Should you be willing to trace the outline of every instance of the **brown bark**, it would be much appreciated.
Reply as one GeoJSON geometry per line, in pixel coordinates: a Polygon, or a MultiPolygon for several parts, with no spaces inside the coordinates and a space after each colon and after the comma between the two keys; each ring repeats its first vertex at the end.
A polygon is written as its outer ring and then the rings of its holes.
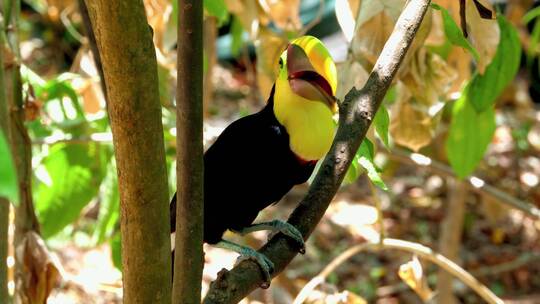
{"type": "MultiPolygon", "coordinates": [[[[8,238],[9,216],[9,201],[4,198],[0,198],[0,302],[7,303],[9,298],[8,290],[7,286],[8,282],[7,273],[7,266],[6,262],[8,254],[8,238]]],[[[0,132],[3,132],[3,136],[7,139],[9,138],[8,123],[6,88],[4,76],[4,55],[3,51],[5,42],[4,39],[4,28],[2,23],[0,26],[0,132]]]]}
{"type": "MultiPolygon", "coordinates": [[[[458,264],[459,256],[459,250],[461,242],[461,238],[463,231],[463,226],[466,207],[465,205],[467,192],[464,182],[448,178],[449,190],[449,198],[447,202],[446,209],[445,218],[441,225],[441,235],[439,241],[439,253],[458,264]]],[[[439,269],[437,276],[437,303],[442,304],[453,304],[459,302],[453,293],[453,277],[442,269],[439,269]]]]}
{"type": "Polygon", "coordinates": [[[171,303],[170,244],[168,210],[168,194],[161,110],[158,88],[157,65],[151,30],[147,22],[142,1],[132,0],[94,0],[86,2],[102,63],[108,98],[108,110],[113,136],[120,194],[124,303],[171,303]]]}
{"type": "MultiPolygon", "coordinates": [[[[303,235],[305,240],[309,237],[324,214],[341,183],[361,142],[365,136],[378,108],[388,89],[419,27],[431,0],[409,0],[372,71],[365,86],[360,91],[354,88],[348,93],[340,107],[340,116],[338,128],[333,144],[305,198],[301,202],[290,217],[288,222],[296,227],[303,235]]],[[[264,281],[257,264],[251,261],[243,261],[231,271],[222,270],[218,276],[217,280],[213,282],[205,299],[204,303],[236,303],[256,288],[264,281]]],[[[293,245],[283,236],[276,235],[259,251],[264,254],[274,263],[275,269],[274,276],[280,273],[297,254],[297,248],[293,245]]]]}
{"type": "Polygon", "coordinates": [[[201,292],[202,270],[204,261],[202,248],[203,236],[203,145],[202,137],[203,93],[203,40],[202,36],[203,26],[203,12],[202,1],[194,0],[178,0],[178,74],[177,107],[177,195],[175,253],[173,292],[173,303],[200,304],[201,300],[201,292]]]}

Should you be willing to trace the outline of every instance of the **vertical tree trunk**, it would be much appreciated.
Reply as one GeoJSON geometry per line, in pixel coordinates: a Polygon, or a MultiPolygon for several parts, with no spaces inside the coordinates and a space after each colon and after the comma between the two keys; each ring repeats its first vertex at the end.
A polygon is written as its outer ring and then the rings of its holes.
{"type": "MultiPolygon", "coordinates": [[[[14,62],[5,68],[5,79],[9,127],[10,143],[17,175],[20,203],[15,209],[15,224],[14,243],[15,253],[24,242],[28,232],[40,233],[39,224],[34,209],[31,186],[32,178],[32,155],[30,139],[25,124],[24,102],[22,92],[22,82],[20,72],[20,59],[18,35],[20,8],[20,0],[14,0],[4,7],[8,11],[4,12],[6,17],[4,26],[11,28],[6,34],[7,41],[9,48],[15,56],[14,62]]],[[[15,301],[31,298],[31,282],[35,283],[39,281],[35,274],[24,270],[23,260],[16,256],[14,277],[15,285],[15,301]]]]}
{"type": "MultiPolygon", "coordinates": [[[[448,179],[448,189],[449,197],[446,203],[446,216],[441,226],[441,235],[439,241],[439,250],[440,254],[457,263],[459,258],[459,251],[463,229],[465,210],[465,206],[467,191],[462,181],[458,181],[451,178],[448,179]]],[[[444,269],[439,269],[437,276],[437,304],[454,304],[458,302],[453,293],[452,283],[455,278],[444,269]]]]}
{"type": "Polygon", "coordinates": [[[168,212],[168,195],[161,109],[159,99],[156,57],[151,32],[145,14],[143,2],[139,0],[94,0],[86,2],[102,63],[107,91],[109,117],[112,128],[120,192],[124,303],[171,303],[170,241],[170,235],[168,212]]]}
{"type": "MultiPolygon", "coordinates": [[[[0,303],[8,303],[9,297],[7,286],[8,282],[7,275],[7,266],[6,262],[8,253],[8,237],[9,215],[9,200],[0,197],[0,303]]],[[[3,132],[3,136],[7,139],[9,138],[8,123],[6,88],[4,74],[4,54],[3,52],[5,43],[4,38],[4,28],[3,24],[0,24],[0,132],[3,132]]]]}
{"type": "Polygon", "coordinates": [[[178,0],[178,70],[177,109],[177,192],[176,231],[173,294],[173,303],[200,304],[201,300],[201,285],[203,262],[202,240],[203,236],[203,150],[202,140],[203,64],[203,43],[202,34],[203,28],[202,1],[196,0],[178,0]]]}

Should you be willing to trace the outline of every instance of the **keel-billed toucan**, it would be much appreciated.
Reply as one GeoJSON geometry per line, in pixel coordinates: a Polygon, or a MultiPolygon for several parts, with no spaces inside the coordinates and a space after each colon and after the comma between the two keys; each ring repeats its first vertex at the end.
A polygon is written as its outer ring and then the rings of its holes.
{"type": "MultiPolygon", "coordinates": [[[[260,211],[270,205],[277,202],[295,185],[306,182],[312,173],[317,160],[321,159],[329,150],[335,133],[335,125],[333,119],[337,107],[335,97],[337,81],[336,67],[329,53],[320,40],[311,36],[304,36],[292,41],[280,56],[278,75],[266,105],[261,111],[234,121],[221,134],[204,155],[204,242],[233,250],[258,262],[268,283],[273,269],[273,263],[263,255],[249,248],[221,239],[227,229],[241,234],[259,230],[274,230],[282,232],[297,241],[302,252],[304,248],[303,236],[291,225],[279,220],[257,224],[252,224],[260,211]]],[[[170,206],[172,232],[175,232],[176,216],[176,194],[170,206]]]]}

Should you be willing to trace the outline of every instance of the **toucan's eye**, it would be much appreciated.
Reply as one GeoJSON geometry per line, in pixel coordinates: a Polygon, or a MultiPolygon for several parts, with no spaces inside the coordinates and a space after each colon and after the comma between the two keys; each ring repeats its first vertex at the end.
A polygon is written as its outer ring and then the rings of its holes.
{"type": "Polygon", "coordinates": [[[282,68],[283,66],[283,62],[282,58],[279,58],[279,67],[282,68]]]}

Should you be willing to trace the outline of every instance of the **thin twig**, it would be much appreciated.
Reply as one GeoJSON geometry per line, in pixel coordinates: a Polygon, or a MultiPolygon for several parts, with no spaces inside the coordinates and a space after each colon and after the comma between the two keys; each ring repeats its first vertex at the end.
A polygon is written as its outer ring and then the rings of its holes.
{"type": "MultiPolygon", "coordinates": [[[[464,182],[464,186],[476,193],[484,195],[497,201],[515,208],[524,212],[524,214],[537,220],[540,219],[540,209],[529,203],[521,200],[495,187],[488,184],[483,180],[474,176],[472,176],[465,181],[464,182]]],[[[386,155],[391,158],[400,161],[428,168],[441,175],[457,178],[450,167],[444,164],[426,156],[418,153],[410,153],[401,148],[395,147],[391,152],[386,155]]]]}
{"type": "Polygon", "coordinates": [[[305,285],[295,300],[294,304],[302,304],[312,290],[321,283],[325,281],[326,277],[344,262],[353,256],[363,251],[373,251],[377,252],[381,249],[391,249],[409,252],[415,254],[424,259],[430,261],[454,276],[477,293],[483,299],[488,303],[493,304],[504,304],[504,302],[469,273],[453,262],[442,255],[423,245],[417,243],[396,239],[387,238],[383,240],[382,245],[378,242],[365,243],[354,246],[345,251],[324,268],[324,270],[305,285]]]}

